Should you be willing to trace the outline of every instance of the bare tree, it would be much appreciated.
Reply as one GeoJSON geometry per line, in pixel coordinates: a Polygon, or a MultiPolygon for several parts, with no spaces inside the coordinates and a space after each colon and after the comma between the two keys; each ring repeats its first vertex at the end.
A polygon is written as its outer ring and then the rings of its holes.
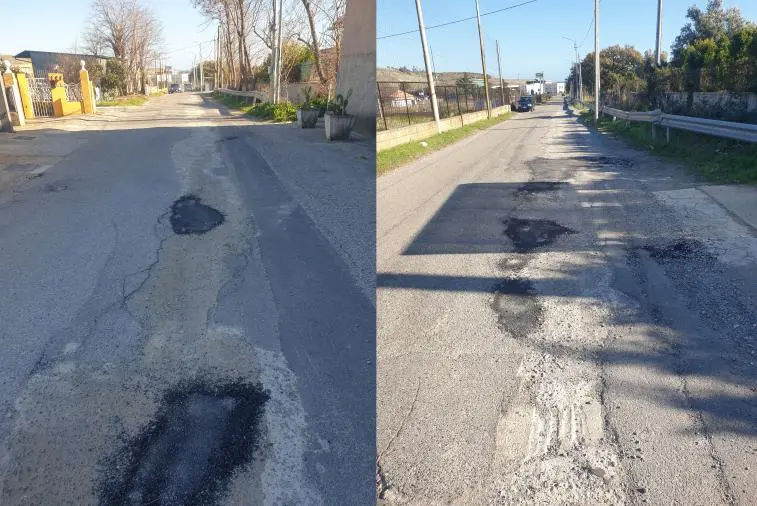
{"type": "Polygon", "coordinates": [[[299,39],[308,45],[312,52],[317,73],[321,84],[325,84],[335,77],[341,53],[341,43],[346,5],[346,0],[301,0],[306,13],[310,34],[310,40],[299,39]],[[321,44],[322,40],[328,40],[333,48],[334,60],[333,72],[328,71],[323,61],[321,44]]]}
{"type": "Polygon", "coordinates": [[[162,41],[162,29],[160,23],[151,11],[140,3],[140,0],[94,0],[92,6],[92,19],[84,34],[85,47],[92,53],[98,55],[110,54],[124,63],[128,77],[127,90],[134,90],[138,88],[144,93],[145,89],[146,67],[151,62],[149,57],[162,41]]]}

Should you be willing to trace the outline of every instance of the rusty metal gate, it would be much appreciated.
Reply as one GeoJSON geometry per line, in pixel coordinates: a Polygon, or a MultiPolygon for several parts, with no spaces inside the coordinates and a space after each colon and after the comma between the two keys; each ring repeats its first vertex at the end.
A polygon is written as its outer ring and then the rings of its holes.
{"type": "Polygon", "coordinates": [[[46,78],[41,78],[29,76],[27,78],[29,86],[33,110],[36,117],[53,117],[54,113],[50,81],[46,78]]]}

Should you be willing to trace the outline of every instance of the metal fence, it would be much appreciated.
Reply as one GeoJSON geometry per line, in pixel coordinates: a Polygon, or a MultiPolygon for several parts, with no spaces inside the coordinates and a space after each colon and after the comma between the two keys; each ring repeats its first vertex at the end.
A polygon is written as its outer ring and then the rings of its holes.
{"type": "MultiPolygon", "coordinates": [[[[378,131],[393,129],[434,120],[429,89],[426,82],[377,82],[377,111],[376,118],[378,131]]],[[[460,86],[436,85],[435,88],[440,118],[446,118],[487,109],[484,88],[473,84],[460,86]]],[[[490,87],[489,94],[492,108],[511,104],[515,98],[511,90],[490,87]]]]}
{"type": "Polygon", "coordinates": [[[73,83],[71,84],[66,84],[64,85],[66,93],[67,100],[70,102],[80,102],[83,100],[82,96],[81,87],[80,83],[73,83]]]}
{"type": "Polygon", "coordinates": [[[36,117],[54,117],[54,112],[51,91],[51,86],[49,81],[46,77],[40,78],[27,76],[27,81],[29,85],[33,111],[36,117]]]}

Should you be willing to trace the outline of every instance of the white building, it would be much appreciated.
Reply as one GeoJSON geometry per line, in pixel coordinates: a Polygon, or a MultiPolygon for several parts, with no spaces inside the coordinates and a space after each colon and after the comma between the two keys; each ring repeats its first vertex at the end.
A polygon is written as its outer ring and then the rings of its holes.
{"type": "Polygon", "coordinates": [[[565,82],[554,82],[548,81],[545,85],[546,92],[553,95],[563,94],[565,91],[565,82]]]}
{"type": "Polygon", "coordinates": [[[544,83],[536,82],[534,83],[525,83],[520,85],[520,91],[521,95],[534,95],[543,94],[544,90],[544,83]]]}

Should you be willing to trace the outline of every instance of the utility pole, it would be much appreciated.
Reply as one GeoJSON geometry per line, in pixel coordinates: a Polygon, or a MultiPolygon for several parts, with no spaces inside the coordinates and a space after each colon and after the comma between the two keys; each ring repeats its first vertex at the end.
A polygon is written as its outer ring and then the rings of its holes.
{"type": "Polygon", "coordinates": [[[437,70],[436,72],[434,57],[432,48],[429,47],[429,49],[431,57],[433,73],[434,81],[434,83],[437,76],[438,78],[437,70]]]}
{"type": "Polygon", "coordinates": [[[274,104],[278,103],[278,98],[276,95],[276,83],[278,71],[277,65],[278,63],[278,49],[277,45],[278,37],[277,31],[278,25],[278,0],[273,0],[273,23],[271,26],[271,45],[273,46],[271,49],[271,75],[269,80],[271,85],[271,100],[274,104]]]}
{"type": "MultiPolygon", "coordinates": [[[[429,88],[432,110],[438,133],[442,133],[441,125],[439,115],[433,76],[429,59],[429,53],[427,44],[420,0],[415,0],[420,34],[425,66],[429,88]]],[[[405,101],[408,99],[406,93],[404,96],[405,101]]]]}
{"type": "Polygon", "coordinates": [[[483,36],[480,19],[479,1],[475,0],[476,6],[478,28],[482,63],[484,85],[485,91],[485,95],[487,110],[487,116],[491,119],[491,110],[489,94],[487,71],[486,70],[485,54],[483,36]]]}
{"type": "Polygon", "coordinates": [[[199,43],[200,57],[199,69],[200,79],[200,85],[201,91],[204,91],[204,73],[203,62],[202,49],[202,45],[203,44],[199,43]]]}
{"type": "Polygon", "coordinates": [[[582,67],[579,53],[576,45],[574,42],[574,47],[576,54],[576,58],[578,69],[578,98],[579,102],[583,102],[582,78],[582,67]]]}
{"type": "Polygon", "coordinates": [[[500,53],[499,44],[498,40],[496,40],[496,45],[498,64],[498,68],[500,84],[502,103],[503,107],[505,104],[505,99],[504,82],[502,77],[500,53]]]}
{"type": "Polygon", "coordinates": [[[661,49],[662,27],[662,10],[663,0],[658,0],[657,21],[657,26],[656,47],[655,51],[656,55],[656,64],[658,67],[661,66],[661,49]]]}
{"type": "Polygon", "coordinates": [[[595,98],[595,104],[594,117],[595,121],[598,121],[600,110],[599,112],[600,102],[600,69],[599,26],[599,0],[594,0],[594,14],[595,18],[594,22],[595,42],[595,84],[594,88],[595,98]]]}
{"type": "Polygon", "coordinates": [[[277,24],[278,24],[277,35],[277,59],[276,92],[277,102],[281,101],[281,79],[282,75],[281,71],[282,55],[283,52],[282,47],[282,27],[283,5],[283,0],[279,0],[279,4],[277,24]]]}

